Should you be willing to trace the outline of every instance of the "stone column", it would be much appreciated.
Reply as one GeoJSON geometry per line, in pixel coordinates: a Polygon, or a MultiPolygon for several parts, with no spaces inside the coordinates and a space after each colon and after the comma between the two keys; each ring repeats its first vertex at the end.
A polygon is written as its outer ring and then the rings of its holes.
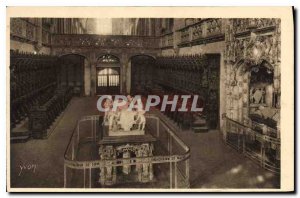
{"type": "Polygon", "coordinates": [[[95,60],[91,58],[92,61],[90,63],[90,92],[91,94],[89,95],[94,96],[96,95],[96,62],[95,60]]]}
{"type": "Polygon", "coordinates": [[[85,96],[90,96],[91,92],[91,66],[88,60],[86,59],[84,59],[84,90],[85,96]]]}
{"type": "MultiPolygon", "coordinates": [[[[103,186],[106,185],[112,185],[116,183],[116,172],[117,170],[115,166],[111,166],[104,161],[104,163],[100,168],[100,175],[99,181],[103,186]]],[[[100,146],[99,151],[100,159],[103,160],[111,160],[116,159],[116,153],[113,147],[114,146],[100,146]]]]}
{"type": "Polygon", "coordinates": [[[126,81],[129,79],[126,79],[126,76],[128,64],[128,59],[127,55],[122,55],[120,62],[120,90],[121,94],[125,94],[126,90],[126,81]]]}
{"type": "Polygon", "coordinates": [[[36,38],[37,44],[35,45],[35,49],[38,53],[42,48],[42,19],[38,19],[37,25],[38,25],[36,29],[36,38]]]}
{"type": "MultiPolygon", "coordinates": [[[[131,172],[131,165],[124,165],[122,169],[122,172],[127,175],[131,172]]],[[[130,158],[131,156],[129,151],[124,151],[123,154],[123,158],[126,159],[130,158]]],[[[131,160],[125,160],[127,161],[123,161],[125,162],[129,162],[131,160]]]]}
{"type": "Polygon", "coordinates": [[[131,93],[131,61],[129,61],[127,66],[126,79],[126,91],[127,93],[131,93]]]}

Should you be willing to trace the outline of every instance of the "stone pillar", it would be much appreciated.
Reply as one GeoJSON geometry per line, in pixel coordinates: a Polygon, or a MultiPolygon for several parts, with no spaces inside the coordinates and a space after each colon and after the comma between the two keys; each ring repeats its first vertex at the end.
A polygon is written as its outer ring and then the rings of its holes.
{"type": "MultiPolygon", "coordinates": [[[[152,181],[154,176],[153,173],[153,167],[152,163],[148,161],[144,161],[144,159],[140,159],[139,162],[140,162],[137,166],[136,168],[138,173],[138,181],[141,182],[148,182],[152,181]]],[[[153,147],[152,143],[145,143],[141,145],[140,145],[139,149],[137,153],[137,157],[146,157],[153,156],[153,147]]]]}
{"type": "Polygon", "coordinates": [[[130,60],[127,66],[126,79],[126,91],[127,93],[131,93],[131,62],[130,60]]]}
{"type": "Polygon", "coordinates": [[[244,124],[248,123],[249,111],[249,86],[250,72],[246,72],[248,73],[244,74],[243,79],[243,93],[242,97],[243,103],[243,114],[244,124]]]}
{"type": "Polygon", "coordinates": [[[94,62],[95,63],[91,63],[90,74],[90,80],[91,78],[90,85],[90,90],[91,96],[95,96],[96,94],[96,63],[94,62]]]}
{"type": "MultiPolygon", "coordinates": [[[[131,165],[124,165],[122,169],[122,172],[127,175],[131,172],[131,165]]],[[[123,154],[123,158],[126,159],[131,157],[130,152],[128,151],[124,151],[123,154]]],[[[127,161],[123,161],[125,162],[129,162],[131,160],[125,160],[127,161]]]]}
{"type": "Polygon", "coordinates": [[[36,38],[37,44],[35,45],[35,49],[38,53],[42,48],[42,19],[38,19],[37,25],[38,25],[36,29],[36,38]]]}
{"type": "Polygon", "coordinates": [[[121,59],[120,60],[120,92],[121,94],[125,94],[126,90],[126,82],[128,79],[127,80],[126,76],[128,65],[128,57],[126,55],[122,55],[121,59]]]}
{"type": "MultiPolygon", "coordinates": [[[[111,166],[108,164],[104,162],[106,164],[103,164],[100,168],[100,175],[99,181],[103,187],[104,186],[106,185],[109,186],[114,184],[117,182],[116,179],[117,170],[115,166],[111,166]]],[[[100,146],[99,151],[100,159],[103,160],[111,160],[116,159],[116,153],[113,147],[114,146],[100,146]]]]}
{"type": "Polygon", "coordinates": [[[90,96],[91,94],[91,66],[89,62],[88,63],[87,59],[84,59],[84,90],[85,96],[90,96]]]}
{"type": "Polygon", "coordinates": [[[222,131],[223,127],[223,121],[222,116],[226,111],[226,83],[223,82],[226,82],[226,74],[224,60],[224,55],[225,54],[221,53],[220,62],[220,70],[219,87],[219,112],[220,128],[222,131]]]}

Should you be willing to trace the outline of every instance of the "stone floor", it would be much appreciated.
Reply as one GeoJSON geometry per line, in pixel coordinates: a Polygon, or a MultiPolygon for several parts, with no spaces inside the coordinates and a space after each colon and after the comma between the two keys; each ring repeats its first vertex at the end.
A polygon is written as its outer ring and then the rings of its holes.
{"type": "MultiPolygon", "coordinates": [[[[212,130],[207,133],[195,133],[191,131],[178,131],[177,134],[191,148],[190,169],[190,178],[191,188],[279,188],[279,177],[270,172],[263,169],[256,165],[252,161],[240,154],[230,147],[224,144],[218,130],[212,130]]],[[[32,139],[25,143],[16,143],[11,145],[11,187],[35,187],[37,188],[44,187],[53,188],[51,187],[63,188],[63,171],[64,154],[69,140],[77,121],[81,116],[97,114],[96,105],[96,97],[83,97],[81,98],[73,98],[64,115],[50,136],[47,140],[36,140],[32,139]]],[[[138,185],[133,187],[139,187],[138,185]]]]}

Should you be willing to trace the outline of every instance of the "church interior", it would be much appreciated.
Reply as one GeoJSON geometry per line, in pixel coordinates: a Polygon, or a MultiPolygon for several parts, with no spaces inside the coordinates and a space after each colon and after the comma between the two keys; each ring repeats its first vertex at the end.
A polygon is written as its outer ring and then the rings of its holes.
{"type": "MultiPolygon", "coordinates": [[[[280,34],[281,30],[280,19],[269,18],[94,18],[10,18],[10,62],[9,66],[10,98],[10,169],[11,187],[22,188],[157,188],[247,189],[256,188],[276,189],[280,188],[280,57],[280,34]],[[177,96],[189,95],[198,97],[197,105],[202,112],[182,111],[178,110],[183,101],[179,98],[174,112],[168,104],[165,111],[160,111],[161,103],[140,117],[139,124],[132,124],[127,131],[142,132],[142,135],[116,135],[113,128],[125,126],[127,121],[140,115],[114,117],[98,111],[97,102],[101,95],[120,95],[129,96],[141,95],[143,103],[149,95],[155,95],[161,98],[167,94],[170,100],[177,96]],[[119,125],[112,119],[119,119],[119,125]]],[[[186,106],[193,105],[189,99],[186,106]]]]}

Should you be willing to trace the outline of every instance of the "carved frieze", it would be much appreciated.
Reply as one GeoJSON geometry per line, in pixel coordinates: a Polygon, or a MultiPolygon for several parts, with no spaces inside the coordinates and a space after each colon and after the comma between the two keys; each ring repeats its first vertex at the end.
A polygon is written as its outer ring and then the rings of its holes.
{"type": "Polygon", "coordinates": [[[254,29],[252,28],[259,29],[260,29],[272,27],[276,25],[276,19],[272,18],[248,18],[246,19],[234,19],[233,27],[235,28],[235,32],[236,34],[244,32],[249,31],[249,29],[254,29]]]}
{"type": "Polygon", "coordinates": [[[276,64],[280,59],[280,31],[277,26],[274,31],[272,28],[268,34],[260,34],[256,31],[260,28],[265,28],[271,26],[278,25],[279,21],[276,19],[253,19],[252,21],[249,19],[231,19],[227,28],[226,29],[226,41],[225,58],[227,62],[235,63],[241,59],[245,59],[253,64],[258,64],[265,60],[272,64],[276,64]],[[250,35],[245,37],[237,37],[236,32],[248,31],[250,30],[252,31],[250,35]]]}
{"type": "Polygon", "coordinates": [[[66,47],[70,46],[77,47],[90,47],[97,48],[97,47],[116,48],[159,48],[159,39],[152,37],[127,36],[119,36],[95,35],[91,35],[85,34],[83,35],[53,35],[53,44],[51,44],[55,47],[62,47],[62,46],[66,47]]]}

